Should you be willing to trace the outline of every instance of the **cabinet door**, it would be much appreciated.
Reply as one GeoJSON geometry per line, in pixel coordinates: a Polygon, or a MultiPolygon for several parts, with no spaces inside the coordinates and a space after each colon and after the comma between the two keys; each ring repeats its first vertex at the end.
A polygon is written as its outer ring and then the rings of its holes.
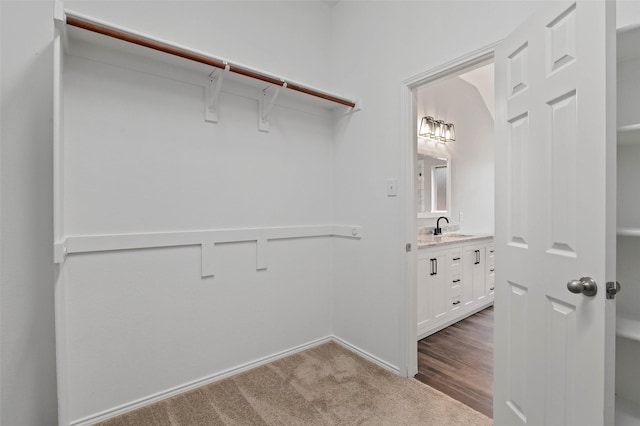
{"type": "Polygon", "coordinates": [[[431,306],[434,320],[438,320],[448,313],[450,309],[449,284],[447,281],[447,257],[446,253],[438,252],[429,257],[430,267],[430,271],[429,276],[430,280],[431,300],[431,306]]]}
{"type": "Polygon", "coordinates": [[[464,286],[466,287],[465,296],[465,304],[469,305],[476,302],[485,300],[487,296],[486,285],[486,275],[485,262],[486,249],[482,246],[472,246],[464,249],[464,286]]]}
{"type": "Polygon", "coordinates": [[[477,301],[483,301],[487,298],[486,283],[486,268],[485,264],[486,256],[486,251],[485,247],[477,247],[475,250],[474,264],[473,275],[473,283],[474,299],[477,301]]]}
{"type": "Polygon", "coordinates": [[[431,266],[430,257],[418,257],[417,271],[418,275],[417,284],[417,317],[418,335],[428,326],[432,317],[430,306],[431,293],[430,290],[430,276],[431,266]]]}

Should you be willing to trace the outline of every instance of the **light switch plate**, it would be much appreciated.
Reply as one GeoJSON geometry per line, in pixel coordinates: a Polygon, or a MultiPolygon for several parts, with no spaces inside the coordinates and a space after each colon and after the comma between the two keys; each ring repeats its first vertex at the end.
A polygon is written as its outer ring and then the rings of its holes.
{"type": "Polygon", "coordinates": [[[398,190],[398,179],[396,178],[391,178],[387,180],[387,196],[389,197],[393,197],[397,196],[398,190]]]}

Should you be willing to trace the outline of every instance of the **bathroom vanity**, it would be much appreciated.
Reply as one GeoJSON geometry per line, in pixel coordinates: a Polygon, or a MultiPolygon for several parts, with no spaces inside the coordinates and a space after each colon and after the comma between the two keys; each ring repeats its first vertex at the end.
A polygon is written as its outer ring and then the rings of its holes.
{"type": "Polygon", "coordinates": [[[417,292],[417,339],[419,340],[448,326],[493,304],[495,276],[495,252],[492,236],[453,234],[437,236],[422,237],[418,239],[417,268],[418,273],[417,292]]]}

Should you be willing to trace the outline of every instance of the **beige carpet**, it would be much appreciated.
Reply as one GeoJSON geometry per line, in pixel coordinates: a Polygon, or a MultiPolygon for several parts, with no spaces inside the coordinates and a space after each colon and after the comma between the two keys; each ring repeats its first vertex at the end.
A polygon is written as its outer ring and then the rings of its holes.
{"type": "Polygon", "coordinates": [[[387,371],[332,342],[321,345],[215,383],[210,384],[177,396],[100,423],[104,426],[213,425],[464,425],[492,425],[490,419],[440,392],[413,379],[404,379],[387,371]]]}

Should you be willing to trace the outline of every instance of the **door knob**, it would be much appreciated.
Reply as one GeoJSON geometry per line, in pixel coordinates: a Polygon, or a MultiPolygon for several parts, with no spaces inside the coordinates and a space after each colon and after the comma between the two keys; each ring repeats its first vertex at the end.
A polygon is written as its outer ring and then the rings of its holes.
{"type": "Polygon", "coordinates": [[[588,277],[583,277],[579,280],[572,280],[567,283],[567,287],[570,292],[578,294],[582,293],[583,295],[588,296],[595,296],[597,293],[597,287],[596,283],[592,278],[588,277]]]}

